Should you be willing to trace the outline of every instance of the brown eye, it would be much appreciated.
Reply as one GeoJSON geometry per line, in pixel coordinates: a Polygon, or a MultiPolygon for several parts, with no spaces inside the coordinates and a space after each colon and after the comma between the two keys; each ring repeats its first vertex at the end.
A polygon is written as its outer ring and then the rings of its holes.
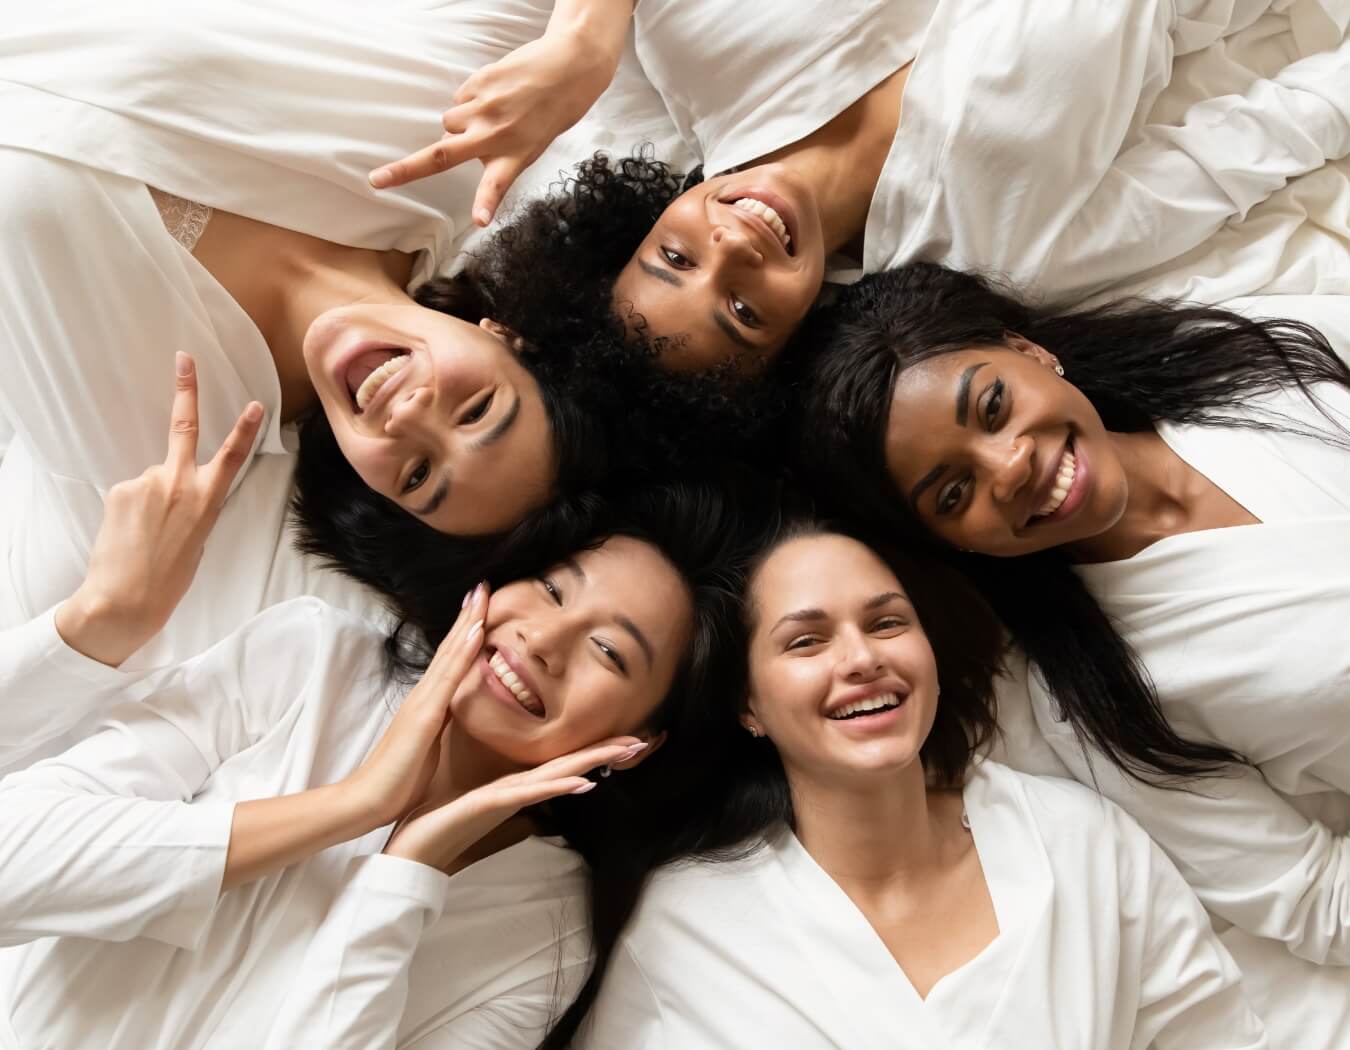
{"type": "Polygon", "coordinates": [[[681,253],[661,245],[660,251],[663,257],[668,264],[677,269],[687,270],[693,267],[694,263],[681,253]]]}
{"type": "Polygon", "coordinates": [[[741,322],[750,327],[757,327],[759,323],[759,317],[752,308],[736,297],[732,297],[730,304],[732,312],[741,322]]]}
{"type": "Polygon", "coordinates": [[[429,462],[423,459],[409,476],[402,489],[403,494],[411,493],[421,486],[426,480],[429,475],[429,462]]]}

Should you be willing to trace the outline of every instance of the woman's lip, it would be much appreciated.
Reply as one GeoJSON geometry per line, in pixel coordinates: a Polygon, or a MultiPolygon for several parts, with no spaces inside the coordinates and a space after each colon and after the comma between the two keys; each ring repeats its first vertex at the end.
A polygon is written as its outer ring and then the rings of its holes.
{"type": "Polygon", "coordinates": [[[857,734],[863,734],[887,728],[895,721],[902,717],[910,706],[903,700],[898,706],[883,711],[871,713],[847,719],[831,719],[831,724],[845,731],[857,734]]]}
{"type": "Polygon", "coordinates": [[[478,656],[479,673],[489,692],[512,710],[524,717],[536,721],[543,721],[544,715],[537,715],[525,708],[505,684],[499,679],[489,663],[491,653],[486,649],[478,656]]]}
{"type": "Polygon", "coordinates": [[[520,679],[522,683],[547,714],[547,707],[535,680],[519,655],[509,648],[497,646],[492,650],[499,654],[509,667],[520,679]]]}
{"type": "Polygon", "coordinates": [[[330,373],[330,378],[356,412],[354,392],[350,390],[347,381],[347,373],[358,358],[371,351],[380,350],[403,349],[387,341],[365,339],[356,342],[336,355],[333,361],[330,373]]]}
{"type": "MultiPolygon", "coordinates": [[[[410,361],[393,375],[388,377],[364,408],[358,410],[361,415],[378,420],[378,414],[400,388],[406,384],[417,366],[416,361],[410,361]]],[[[405,350],[403,347],[385,346],[376,349],[405,350]]],[[[407,356],[412,356],[409,350],[407,356]]]]}
{"type": "Polygon", "coordinates": [[[753,199],[772,208],[784,222],[788,233],[790,248],[785,248],[765,221],[759,220],[769,231],[774,242],[790,257],[795,257],[799,249],[799,224],[795,209],[783,196],[770,190],[758,186],[740,189],[719,199],[721,203],[734,207],[735,200],[747,198],[753,199]]]}
{"type": "Polygon", "coordinates": [[[911,693],[910,685],[895,677],[887,677],[871,684],[854,689],[836,698],[825,707],[824,714],[828,717],[835,712],[854,703],[874,697],[893,693],[899,697],[902,705],[911,693]]]}
{"type": "MultiPolygon", "coordinates": [[[[1075,460],[1075,476],[1070,488],[1064,499],[1054,512],[1042,518],[1033,518],[1028,525],[1034,528],[1046,524],[1051,524],[1064,520],[1075,512],[1085,500],[1089,477],[1089,463],[1086,455],[1080,444],[1072,441],[1075,460]]],[[[1070,442],[1066,442],[1065,449],[1069,446],[1070,442]]],[[[1063,449],[1059,457],[1062,461],[1063,449]]]]}

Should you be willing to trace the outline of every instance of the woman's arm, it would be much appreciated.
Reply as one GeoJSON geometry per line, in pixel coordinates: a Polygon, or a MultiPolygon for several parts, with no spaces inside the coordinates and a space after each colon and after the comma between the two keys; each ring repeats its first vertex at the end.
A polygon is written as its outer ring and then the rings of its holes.
{"type": "MultiPolygon", "coordinates": [[[[1187,792],[1154,787],[1131,779],[1095,752],[1089,759],[1069,725],[1054,720],[1051,701],[1034,685],[1032,691],[1037,720],[1047,741],[1080,782],[1094,786],[1132,816],[1173,861],[1202,904],[1211,912],[1256,936],[1283,942],[1293,954],[1318,964],[1350,965],[1350,840],[1303,816],[1265,782],[1257,770],[1245,766],[1226,777],[1204,780],[1187,792]]],[[[1173,727],[1184,736],[1191,730],[1181,725],[1173,727]]]]}
{"type": "MultiPolygon", "coordinates": [[[[283,1011],[269,1035],[267,1047],[282,1050],[309,1040],[330,1050],[395,1047],[407,1002],[412,960],[424,933],[446,913],[453,922],[459,904],[447,899],[453,882],[448,874],[467,849],[522,808],[568,793],[585,793],[597,785],[583,776],[588,770],[629,760],[639,745],[631,738],[623,738],[568,754],[527,772],[506,776],[443,804],[425,806],[398,827],[382,855],[354,860],[338,896],[310,944],[283,1011]]],[[[512,972],[507,980],[520,979],[511,992],[462,1012],[417,1042],[418,1046],[479,1050],[526,1050],[537,1045],[556,999],[560,976],[553,970],[540,979],[512,972]]],[[[464,950],[487,953],[478,967],[446,967],[453,972],[492,972],[492,984],[500,987],[489,944],[464,950]]],[[[556,916],[539,920],[541,937],[557,937],[556,916]]],[[[449,1000],[474,995],[480,988],[445,989],[449,1000]]],[[[497,970],[510,970],[510,962],[498,960],[497,970]]]]}
{"type": "Polygon", "coordinates": [[[582,118],[609,85],[618,66],[635,0],[557,0],[544,35],[465,79],[442,118],[443,138],[425,149],[371,172],[370,180],[377,189],[390,188],[436,174],[476,158],[485,164],[471,213],[479,226],[487,226],[509,187],[552,141],[582,118]]]}

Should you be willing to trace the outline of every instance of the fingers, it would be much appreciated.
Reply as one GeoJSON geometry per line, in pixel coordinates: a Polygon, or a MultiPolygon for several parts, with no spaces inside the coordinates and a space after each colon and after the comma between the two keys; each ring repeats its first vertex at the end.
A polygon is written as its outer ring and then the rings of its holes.
{"type": "Polygon", "coordinates": [[[490,223],[507,191],[527,165],[523,158],[511,156],[495,157],[485,164],[485,170],[478,187],[473,208],[473,219],[478,226],[485,227],[490,223]]]}
{"type": "Polygon", "coordinates": [[[534,779],[551,780],[559,778],[580,776],[595,768],[626,762],[647,749],[648,744],[633,737],[620,737],[570,753],[545,763],[534,770],[522,775],[522,779],[534,779]]]}
{"type": "Polygon", "coordinates": [[[196,462],[198,423],[197,377],[194,362],[190,355],[180,352],[176,356],[176,390],[172,408],[170,432],[166,465],[177,468],[194,467],[196,462]]]}
{"type": "Polygon", "coordinates": [[[439,141],[402,159],[370,172],[369,183],[376,189],[388,189],[440,173],[477,156],[477,140],[462,136],[447,135],[439,141]]]}
{"type": "Polygon", "coordinates": [[[211,505],[218,506],[223,503],[235,478],[246,461],[255,441],[263,416],[263,408],[259,402],[251,402],[242,413],[222,445],[206,468],[207,497],[211,505]]]}
{"type": "Polygon", "coordinates": [[[481,650],[484,637],[484,627],[490,588],[483,581],[470,593],[453,626],[439,646],[425,676],[431,677],[437,686],[436,694],[441,702],[448,705],[449,700],[481,650]]]}

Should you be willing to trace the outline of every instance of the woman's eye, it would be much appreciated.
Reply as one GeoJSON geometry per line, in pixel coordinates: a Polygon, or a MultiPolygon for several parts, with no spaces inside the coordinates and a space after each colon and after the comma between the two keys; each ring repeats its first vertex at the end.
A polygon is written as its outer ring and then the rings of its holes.
{"type": "Polygon", "coordinates": [[[539,577],[539,581],[544,590],[555,603],[560,606],[562,605],[562,596],[560,591],[554,583],[547,577],[539,577]]]}
{"type": "Polygon", "coordinates": [[[489,392],[472,405],[460,420],[460,425],[467,425],[481,420],[487,413],[494,399],[495,390],[489,392]]]}
{"type": "Polygon", "coordinates": [[[940,514],[948,514],[955,510],[960,504],[965,490],[966,484],[964,480],[959,482],[953,482],[939,492],[936,511],[940,514]]]}
{"type": "Polygon", "coordinates": [[[1004,385],[1001,379],[993,384],[990,394],[986,402],[986,419],[987,427],[992,430],[1001,412],[1004,399],[1004,385]]]}
{"type": "Polygon", "coordinates": [[[907,622],[901,618],[892,616],[883,618],[877,621],[871,629],[875,632],[882,632],[886,631],[897,630],[907,626],[907,622]]]}
{"type": "Polygon", "coordinates": [[[406,480],[402,489],[403,494],[411,493],[421,486],[430,474],[429,461],[423,460],[416,467],[406,480]]]}
{"type": "Polygon", "coordinates": [[[613,647],[607,643],[599,639],[593,639],[594,644],[611,662],[620,672],[627,674],[627,666],[620,653],[613,647]]]}
{"type": "Polygon", "coordinates": [[[759,323],[759,319],[754,310],[742,301],[732,296],[731,303],[731,308],[736,317],[744,324],[751,327],[756,327],[759,323]]]}
{"type": "Polygon", "coordinates": [[[678,269],[690,269],[693,265],[692,261],[676,250],[661,246],[660,251],[667,263],[678,269]]]}
{"type": "Polygon", "coordinates": [[[807,635],[803,635],[793,639],[786,645],[786,651],[808,648],[813,645],[817,644],[820,640],[817,636],[807,635]]]}

